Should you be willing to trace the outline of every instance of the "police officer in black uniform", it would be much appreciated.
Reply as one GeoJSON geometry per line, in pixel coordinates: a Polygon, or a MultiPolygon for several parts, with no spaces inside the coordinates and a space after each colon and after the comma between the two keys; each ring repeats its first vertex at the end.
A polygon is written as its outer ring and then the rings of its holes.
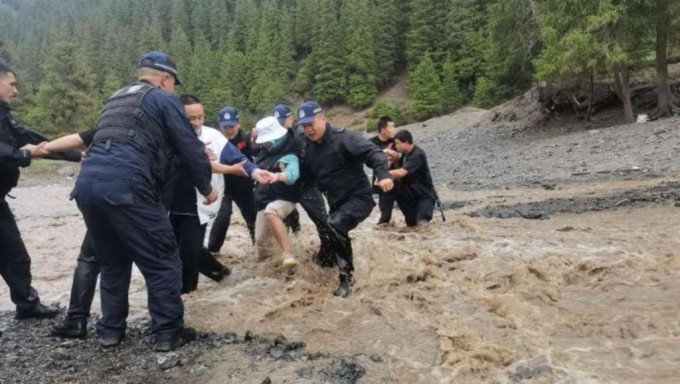
{"type": "Polygon", "coordinates": [[[363,168],[364,164],[373,169],[377,179],[376,185],[384,191],[390,191],[394,185],[388,171],[388,161],[381,150],[362,136],[343,129],[335,129],[327,121],[323,110],[318,103],[311,101],[302,104],[298,109],[298,122],[304,127],[307,138],[305,148],[306,152],[303,167],[303,177],[314,182],[326,197],[330,206],[329,217],[323,229],[328,233],[337,258],[337,263],[340,270],[339,287],[333,294],[344,298],[350,294],[354,283],[353,274],[353,252],[349,232],[369,216],[375,204],[372,197],[371,186],[363,168]]]}
{"type": "MultiPolygon", "coordinates": [[[[316,226],[320,241],[320,248],[315,258],[315,262],[321,266],[327,268],[334,267],[337,262],[335,253],[331,246],[331,241],[328,232],[324,230],[328,218],[328,214],[324,200],[319,190],[312,181],[306,182],[303,178],[302,183],[300,203],[310,219],[316,226]]],[[[278,119],[280,124],[288,130],[288,135],[292,137],[299,137],[304,138],[304,131],[297,132],[293,111],[287,105],[281,104],[275,107],[274,112],[274,116],[278,119]]],[[[295,209],[283,222],[295,232],[300,229],[299,214],[295,209]]],[[[303,150],[301,154],[302,161],[305,155],[303,150]]]]}
{"type": "MultiPolygon", "coordinates": [[[[254,244],[256,214],[253,187],[253,181],[249,178],[225,174],[225,189],[220,209],[211,229],[208,242],[208,251],[218,254],[224,243],[229,226],[232,213],[232,202],[236,203],[248,228],[253,244],[254,244]]],[[[250,135],[242,131],[237,111],[231,107],[224,107],[219,114],[219,121],[223,132],[227,138],[250,162],[254,162],[252,145],[250,135]]]]}
{"type": "MultiPolygon", "coordinates": [[[[11,299],[16,306],[16,319],[37,318],[51,318],[57,315],[57,311],[41,304],[37,292],[31,286],[32,277],[30,270],[31,261],[12,213],[6,200],[9,192],[17,185],[20,174],[19,168],[29,166],[33,155],[37,153],[39,144],[48,139],[19,125],[11,114],[10,102],[18,93],[16,86],[17,81],[15,72],[4,62],[0,60],[0,274],[8,285],[11,299]]],[[[76,161],[80,159],[80,154],[76,153],[75,157],[58,155],[51,158],[76,161]]]]}
{"type": "Polygon", "coordinates": [[[163,191],[173,187],[166,184],[173,172],[173,164],[182,163],[190,169],[193,183],[200,193],[206,197],[206,204],[216,200],[217,192],[211,186],[211,168],[203,143],[199,141],[178,98],[171,93],[179,82],[175,63],[162,52],[150,52],[141,59],[139,66],[139,81],[116,92],[107,102],[96,126],[97,131],[83,163],[72,195],[83,215],[93,242],[96,255],[102,269],[100,286],[103,317],[96,324],[104,346],[119,345],[124,337],[128,309],[128,293],[133,261],[143,274],[148,289],[149,305],[152,321],[151,330],[155,340],[155,350],[163,352],[172,350],[195,338],[195,333],[183,326],[183,305],[180,295],[182,284],[182,267],[175,237],[162,200],[163,191]]]}

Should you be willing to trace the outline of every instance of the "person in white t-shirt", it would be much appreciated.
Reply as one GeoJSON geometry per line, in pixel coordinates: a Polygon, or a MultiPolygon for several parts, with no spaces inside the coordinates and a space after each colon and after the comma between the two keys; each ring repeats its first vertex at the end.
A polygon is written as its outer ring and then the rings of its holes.
{"type": "MultiPolygon", "coordinates": [[[[170,218],[179,246],[180,254],[183,264],[183,282],[182,293],[188,293],[193,291],[197,288],[199,272],[216,281],[220,281],[231,273],[229,268],[223,265],[210,254],[204,246],[206,230],[216,216],[220,206],[224,188],[224,179],[221,175],[213,174],[211,181],[212,187],[220,193],[216,201],[208,205],[202,204],[202,199],[198,198],[196,189],[188,183],[183,183],[184,178],[188,180],[188,175],[180,174],[180,178],[175,189],[170,208],[170,218]]],[[[180,99],[185,107],[185,111],[200,140],[206,145],[206,151],[211,159],[218,158],[228,141],[222,133],[212,128],[204,126],[204,108],[197,96],[191,95],[183,95],[180,99]]]]}

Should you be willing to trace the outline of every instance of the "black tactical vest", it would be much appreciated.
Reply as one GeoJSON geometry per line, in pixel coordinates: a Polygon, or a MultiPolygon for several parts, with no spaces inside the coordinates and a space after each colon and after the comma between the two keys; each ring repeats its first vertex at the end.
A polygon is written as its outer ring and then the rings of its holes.
{"type": "Polygon", "coordinates": [[[91,145],[104,142],[107,149],[111,149],[111,142],[128,144],[136,148],[146,155],[150,168],[153,186],[158,193],[162,194],[172,188],[170,179],[177,159],[174,155],[163,131],[155,124],[150,122],[141,107],[143,99],[154,87],[141,81],[128,87],[122,88],[109,98],[105,105],[101,116],[96,125],[96,132],[91,145]]]}

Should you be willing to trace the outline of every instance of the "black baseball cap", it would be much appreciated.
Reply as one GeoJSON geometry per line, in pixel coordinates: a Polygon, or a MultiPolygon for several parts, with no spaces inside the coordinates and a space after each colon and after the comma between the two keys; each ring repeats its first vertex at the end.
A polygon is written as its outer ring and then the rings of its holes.
{"type": "Polygon", "coordinates": [[[139,68],[150,68],[165,72],[171,74],[175,79],[176,85],[182,85],[182,83],[178,77],[178,73],[176,64],[172,61],[168,55],[162,52],[158,51],[152,51],[145,54],[141,59],[139,64],[139,68]]]}

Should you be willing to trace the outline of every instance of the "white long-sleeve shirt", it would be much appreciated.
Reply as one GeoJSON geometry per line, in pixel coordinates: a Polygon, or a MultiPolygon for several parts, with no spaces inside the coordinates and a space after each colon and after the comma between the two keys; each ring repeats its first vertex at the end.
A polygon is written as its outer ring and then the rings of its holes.
{"type": "MultiPolygon", "coordinates": [[[[214,221],[216,217],[220,207],[224,192],[224,177],[220,174],[212,174],[211,184],[218,192],[218,199],[211,204],[207,205],[203,204],[205,197],[197,192],[197,210],[200,223],[203,224],[214,221]]],[[[222,151],[228,141],[224,135],[219,131],[213,128],[203,126],[199,134],[199,138],[219,159],[222,151]]]]}

